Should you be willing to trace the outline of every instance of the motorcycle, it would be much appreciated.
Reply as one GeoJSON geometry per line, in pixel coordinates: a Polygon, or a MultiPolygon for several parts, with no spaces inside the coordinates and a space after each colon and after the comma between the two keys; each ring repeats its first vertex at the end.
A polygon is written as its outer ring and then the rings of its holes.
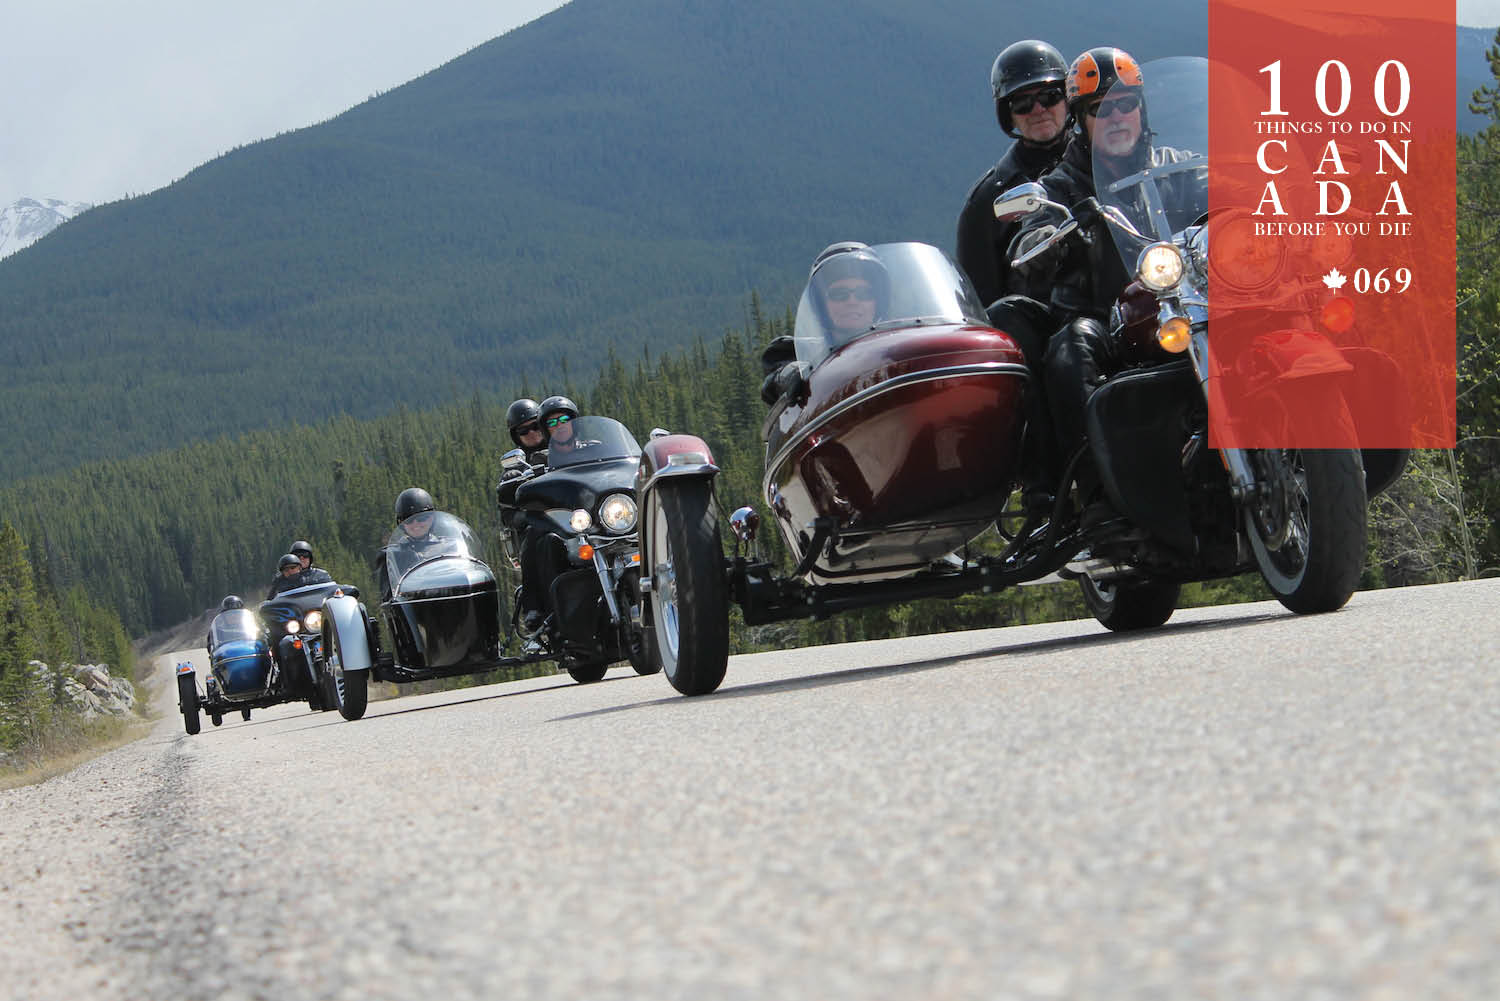
{"type": "MultiPolygon", "coordinates": [[[[1394,481],[1405,462],[1403,450],[1212,447],[1208,438],[1221,314],[1209,314],[1206,273],[1215,266],[1203,218],[1173,219],[1164,210],[1133,219],[1122,204],[1163,207],[1159,184],[1173,174],[1205,171],[1204,156],[1134,173],[1100,196],[1101,210],[1135,277],[1114,310],[1109,332],[1123,365],[1092,394],[1087,407],[1087,441],[1065,461],[1047,506],[1007,511],[1006,502],[1019,482],[1029,371],[1016,339],[992,326],[967,281],[939,250],[915,243],[870,247],[890,275],[891,308],[852,341],[829,337],[808,285],[794,321],[797,360],[776,379],[785,392],[767,417],[762,496],[796,565],[786,576],[755,551],[761,515],[747,505],[728,517],[735,555],[724,557],[711,462],[643,492],[642,554],[660,658],[672,687],[689,696],[715,691],[727,668],[727,606],[736,603],[749,626],[923,598],[944,598],[1058,578],[1077,581],[1092,615],[1112,631],[1162,626],[1175,610],[1182,584],[1258,571],[1275,597],[1294,613],[1330,612],[1346,603],[1363,569],[1367,499],[1394,481]],[[1124,518],[1086,527],[1073,489],[1084,461],[1093,462],[1109,501],[1124,518]],[[971,555],[970,544],[994,523],[1003,541],[1000,555],[971,555]]],[[[1307,319],[1312,292],[1282,278],[1281,337],[1249,343],[1287,379],[1318,380],[1332,419],[1351,421],[1341,393],[1353,362],[1307,319]]],[[[996,199],[996,216],[1005,220],[1045,210],[1065,213],[1052,242],[1079,237],[1068,207],[1048,203],[1041,185],[1022,185],[996,199]]],[[[1171,134],[1171,94],[1148,94],[1152,128],[1182,148],[1194,148],[1171,134]]],[[[1202,96],[1178,75],[1158,72],[1157,81],[1202,96]]],[[[669,468],[648,454],[641,459],[644,478],[669,468]]]]}
{"type": "Polygon", "coordinates": [[[331,709],[334,703],[322,678],[320,622],[322,613],[319,608],[326,596],[339,589],[336,584],[320,584],[290,590],[261,605],[258,614],[245,608],[222,610],[211,622],[208,638],[210,669],[199,690],[196,667],[189,661],[177,664],[175,669],[179,706],[189,736],[201,731],[201,714],[207,714],[213,726],[220,726],[225,715],[237,711],[248,722],[252,710],[306,698],[312,711],[331,709]]]}
{"type": "MultiPolygon", "coordinates": [[[[635,482],[642,449],[628,429],[614,419],[585,415],[571,421],[577,447],[549,449],[545,464],[533,470],[519,448],[501,458],[505,470],[522,470],[526,478],[514,492],[515,513],[504,519],[506,546],[517,569],[521,531],[535,531],[535,520],[545,521],[550,529],[543,544],[559,547],[561,570],[548,583],[551,612],[538,632],[526,641],[533,651],[554,656],[573,679],[583,684],[600,680],[610,664],[626,659],[639,675],[659,671],[642,614],[635,482]],[[533,517],[528,529],[527,512],[533,517]]],[[[511,630],[520,632],[521,588],[517,587],[511,630]]]]}

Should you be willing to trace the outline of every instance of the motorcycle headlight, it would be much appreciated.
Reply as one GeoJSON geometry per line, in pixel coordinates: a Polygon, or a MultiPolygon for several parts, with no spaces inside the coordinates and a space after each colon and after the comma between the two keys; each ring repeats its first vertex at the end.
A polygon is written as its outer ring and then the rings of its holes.
{"type": "Polygon", "coordinates": [[[300,624],[298,620],[292,619],[287,622],[285,626],[285,631],[290,635],[298,633],[300,630],[300,624]]]}
{"type": "Polygon", "coordinates": [[[637,519],[637,505],[631,497],[616,493],[607,496],[599,507],[600,522],[610,533],[623,534],[634,529],[637,519]]]}
{"type": "Polygon", "coordinates": [[[1236,291],[1246,292],[1258,290],[1270,284],[1280,272],[1285,261],[1286,249],[1283,241],[1256,236],[1254,220],[1248,216],[1237,216],[1212,227],[1209,246],[1209,262],[1212,275],[1236,291]]]}
{"type": "Polygon", "coordinates": [[[1137,263],[1137,276],[1143,285],[1154,292],[1164,292],[1175,288],[1181,280],[1184,272],[1184,262],[1181,252],[1171,243],[1158,243],[1148,247],[1141,253],[1137,263]]]}
{"type": "Polygon", "coordinates": [[[316,632],[320,630],[322,621],[321,611],[313,610],[306,613],[303,620],[306,630],[310,632],[316,632]]]}
{"type": "Polygon", "coordinates": [[[573,531],[581,533],[586,531],[592,526],[592,518],[589,512],[583,509],[575,509],[571,514],[569,521],[569,525],[573,531]]]}
{"type": "Polygon", "coordinates": [[[1349,234],[1334,232],[1330,225],[1327,231],[1311,238],[1307,252],[1315,267],[1320,271],[1345,264],[1352,257],[1354,249],[1353,238],[1349,234]]]}

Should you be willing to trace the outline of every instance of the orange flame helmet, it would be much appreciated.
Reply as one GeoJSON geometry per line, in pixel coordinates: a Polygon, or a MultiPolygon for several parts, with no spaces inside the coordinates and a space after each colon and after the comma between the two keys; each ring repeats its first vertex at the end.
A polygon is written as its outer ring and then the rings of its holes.
{"type": "Polygon", "coordinates": [[[1121,49],[1109,46],[1090,48],[1077,57],[1070,66],[1065,78],[1065,90],[1068,107],[1075,117],[1081,119],[1083,105],[1090,100],[1102,98],[1115,86],[1142,88],[1144,84],[1139,64],[1130,54],[1121,49]]]}

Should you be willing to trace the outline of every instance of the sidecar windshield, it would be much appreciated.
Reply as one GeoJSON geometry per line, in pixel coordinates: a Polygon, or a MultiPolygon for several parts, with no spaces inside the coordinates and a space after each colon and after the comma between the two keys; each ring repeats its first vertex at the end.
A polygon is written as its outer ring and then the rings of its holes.
{"type": "Polygon", "coordinates": [[[225,642],[241,640],[252,640],[260,637],[261,627],[254,613],[248,609],[241,608],[222,611],[213,619],[210,628],[210,639],[213,647],[217,647],[225,642]]]}
{"type": "Polygon", "coordinates": [[[922,243],[878,244],[857,255],[836,255],[825,261],[813,273],[799,303],[795,324],[795,345],[798,360],[815,365],[843,345],[877,330],[945,324],[986,323],[984,309],[969,281],[940,249],[922,243]]]}
{"type": "Polygon", "coordinates": [[[547,467],[551,469],[603,460],[639,457],[642,449],[629,430],[619,422],[610,418],[597,416],[581,416],[550,429],[547,467]]]}
{"type": "Polygon", "coordinates": [[[393,581],[398,579],[415,566],[440,557],[453,557],[483,561],[483,546],[467,524],[446,512],[430,511],[412,515],[399,524],[389,538],[384,548],[387,564],[387,571],[393,581]]]}

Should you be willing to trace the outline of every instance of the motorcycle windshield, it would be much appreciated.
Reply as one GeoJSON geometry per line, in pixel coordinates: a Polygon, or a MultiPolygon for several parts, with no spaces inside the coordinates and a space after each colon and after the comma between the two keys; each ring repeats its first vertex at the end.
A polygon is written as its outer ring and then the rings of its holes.
{"type": "Polygon", "coordinates": [[[399,524],[389,538],[384,548],[388,574],[393,582],[420,564],[439,558],[454,557],[483,562],[483,546],[466,523],[446,512],[430,511],[412,515],[399,524]]]}
{"type": "Polygon", "coordinates": [[[1148,62],[1141,69],[1143,88],[1117,83],[1097,105],[1098,115],[1085,115],[1085,127],[1090,133],[1096,196],[1102,205],[1118,209],[1136,233],[1117,223],[1107,226],[1127,275],[1135,279],[1140,252],[1152,243],[1172,240],[1174,235],[1199,221],[1208,208],[1208,61],[1198,57],[1175,57],[1148,62]]]}
{"type": "Polygon", "coordinates": [[[626,426],[611,418],[595,416],[581,416],[550,428],[547,468],[553,469],[586,463],[623,458],[639,458],[642,449],[626,426]]]}
{"type": "Polygon", "coordinates": [[[210,627],[210,638],[213,646],[217,647],[226,642],[258,639],[261,633],[260,625],[253,612],[248,609],[231,609],[220,612],[213,620],[210,627]]]}
{"type": "Polygon", "coordinates": [[[858,253],[835,255],[822,262],[812,274],[800,301],[795,322],[795,346],[798,360],[815,366],[843,345],[878,330],[950,324],[986,324],[985,312],[966,276],[936,247],[919,243],[878,244],[858,253]]]}

